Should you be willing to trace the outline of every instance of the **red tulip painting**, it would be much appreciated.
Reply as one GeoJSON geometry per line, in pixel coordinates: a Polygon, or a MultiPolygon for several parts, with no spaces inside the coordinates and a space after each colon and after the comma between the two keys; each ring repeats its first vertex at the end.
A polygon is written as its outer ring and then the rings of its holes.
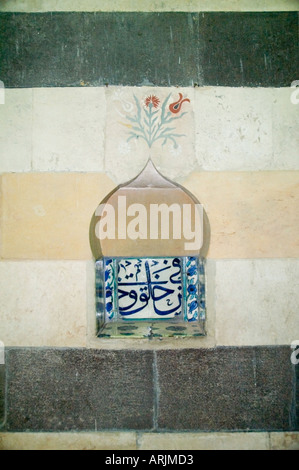
{"type": "Polygon", "coordinates": [[[135,102],[137,111],[135,116],[126,116],[126,118],[130,123],[130,130],[127,142],[135,138],[144,140],[148,145],[150,149],[154,142],[161,140],[163,147],[168,141],[172,141],[174,149],[178,148],[177,139],[185,136],[185,134],[180,134],[176,132],[176,128],[174,125],[174,121],[182,118],[187,112],[181,112],[184,103],[190,103],[189,98],[183,98],[182,93],[179,93],[179,100],[174,102],[169,105],[171,94],[168,95],[162,104],[159,97],[155,95],[150,95],[145,98],[143,102],[138,100],[136,96],[134,95],[135,102]]]}
{"type": "Polygon", "coordinates": [[[183,97],[182,93],[179,93],[179,100],[171,104],[169,107],[170,112],[174,114],[178,114],[181,110],[182,106],[184,102],[189,102],[190,104],[190,100],[187,98],[183,99],[183,97]]]}

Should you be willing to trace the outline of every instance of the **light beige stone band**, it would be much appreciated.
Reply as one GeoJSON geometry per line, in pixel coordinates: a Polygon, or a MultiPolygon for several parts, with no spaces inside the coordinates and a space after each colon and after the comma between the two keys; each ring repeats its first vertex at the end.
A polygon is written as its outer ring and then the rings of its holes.
{"type": "Polygon", "coordinates": [[[59,11],[191,11],[288,11],[293,11],[298,9],[298,0],[265,0],[261,1],[257,0],[211,0],[190,0],[187,2],[184,0],[118,0],[65,0],[61,1],[53,0],[47,0],[43,1],[37,0],[2,0],[0,8],[0,11],[21,12],[36,12],[59,11]]]}
{"type": "Polygon", "coordinates": [[[134,432],[108,432],[104,433],[16,433],[0,434],[0,450],[299,450],[299,433],[170,433],[146,433],[138,434],[134,432]]]}
{"type": "MultiPolygon", "coordinates": [[[[89,242],[89,223],[97,206],[116,185],[105,174],[83,173],[35,173],[15,174],[11,173],[0,176],[1,196],[1,258],[5,260],[87,260],[92,258],[89,242]]],[[[299,258],[298,226],[299,222],[298,206],[299,202],[298,172],[280,171],[268,172],[206,172],[194,173],[184,182],[184,186],[193,193],[204,206],[208,216],[211,228],[211,239],[208,257],[217,259],[260,258],[299,258]]]]}

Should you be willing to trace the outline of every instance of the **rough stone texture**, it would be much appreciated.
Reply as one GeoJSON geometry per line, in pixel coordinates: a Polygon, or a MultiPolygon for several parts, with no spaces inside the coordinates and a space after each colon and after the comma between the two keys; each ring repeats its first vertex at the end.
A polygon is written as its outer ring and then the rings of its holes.
{"type": "Polygon", "coordinates": [[[204,14],[204,21],[200,21],[200,38],[203,38],[205,45],[201,64],[204,71],[204,84],[210,85],[257,86],[289,86],[297,75],[298,61],[298,47],[297,43],[298,21],[297,13],[255,13],[233,14],[224,12],[217,14],[204,14]]]}
{"type": "Polygon", "coordinates": [[[296,11],[298,6],[297,0],[187,0],[155,0],[101,0],[100,4],[97,0],[65,0],[58,2],[55,0],[43,0],[42,5],[40,0],[10,0],[2,0],[0,6],[0,11],[34,12],[49,11],[191,11],[281,11],[296,11]]]}
{"type": "Polygon", "coordinates": [[[261,345],[284,345],[291,344],[293,340],[299,338],[298,306],[299,298],[299,259],[274,260],[216,260],[215,290],[216,330],[216,346],[261,345]]]}
{"type": "Polygon", "coordinates": [[[152,353],[139,351],[109,352],[90,350],[48,350],[25,349],[21,350],[10,350],[8,357],[9,377],[7,403],[8,412],[7,429],[11,431],[58,431],[116,429],[151,429],[153,420],[153,378],[152,353]]]}
{"type": "Polygon", "coordinates": [[[297,47],[298,27],[298,12],[250,13],[119,13],[60,13],[15,13],[2,13],[0,21],[0,44],[1,78],[7,87],[76,86],[91,86],[108,84],[120,85],[189,86],[195,84],[206,85],[243,86],[288,86],[295,78],[298,65],[297,47]]]}
{"type": "Polygon", "coordinates": [[[0,365],[0,426],[3,424],[5,416],[5,365],[1,364],[0,365]]]}
{"type": "Polygon", "coordinates": [[[290,360],[290,348],[219,348],[214,350],[159,351],[157,362],[159,381],[159,401],[158,426],[159,430],[197,430],[204,431],[227,430],[289,430],[289,420],[293,397],[292,370],[290,360]]]}
{"type": "Polygon", "coordinates": [[[0,450],[137,450],[135,432],[106,432],[96,433],[98,432],[88,433],[83,432],[81,433],[6,433],[0,434],[0,450]]]}
{"type": "MultiPolygon", "coordinates": [[[[295,400],[296,404],[296,430],[298,430],[299,432],[299,364],[298,364],[295,369],[296,375],[296,396],[295,400]]],[[[299,356],[299,352],[297,356],[298,358],[299,356]]]]}
{"type": "MultiPolygon", "coordinates": [[[[157,351],[157,362],[153,368],[153,351],[102,351],[78,349],[9,349],[7,366],[9,371],[7,402],[7,423],[3,432],[18,432],[22,431],[41,432],[121,430],[202,431],[294,431],[291,418],[293,407],[293,376],[289,347],[267,347],[261,348],[219,348],[211,350],[157,351]],[[154,406],[154,394],[157,401],[154,406]]],[[[252,443],[244,438],[238,441],[240,446],[266,444],[257,440],[252,443]]],[[[185,444],[180,437],[167,446],[171,449],[185,444]]],[[[146,436],[138,441],[147,449],[151,438],[146,436]]],[[[222,439],[219,445],[224,446],[234,445],[234,441],[222,439]]],[[[206,445],[197,441],[195,436],[191,445],[206,445]]]]}

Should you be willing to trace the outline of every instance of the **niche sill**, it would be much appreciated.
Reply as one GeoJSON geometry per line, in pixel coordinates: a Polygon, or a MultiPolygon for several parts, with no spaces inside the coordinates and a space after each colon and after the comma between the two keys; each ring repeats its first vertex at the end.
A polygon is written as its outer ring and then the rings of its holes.
{"type": "Polygon", "coordinates": [[[105,324],[98,334],[98,338],[125,339],[123,338],[152,339],[156,338],[159,339],[177,337],[183,338],[184,337],[205,337],[206,335],[203,321],[188,323],[183,323],[167,321],[130,321],[128,322],[122,321],[105,324]]]}

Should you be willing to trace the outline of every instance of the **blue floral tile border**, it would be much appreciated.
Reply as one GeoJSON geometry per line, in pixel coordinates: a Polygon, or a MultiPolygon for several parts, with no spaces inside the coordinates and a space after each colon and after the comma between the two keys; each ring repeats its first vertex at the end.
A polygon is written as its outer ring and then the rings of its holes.
{"type": "Polygon", "coordinates": [[[205,291],[205,277],[204,260],[196,257],[177,257],[153,258],[144,257],[140,258],[104,258],[96,262],[96,305],[99,333],[100,337],[117,337],[121,336],[140,337],[189,336],[200,336],[204,334],[203,326],[206,316],[205,291]],[[130,328],[130,332],[125,333],[123,328],[130,328]]]}

